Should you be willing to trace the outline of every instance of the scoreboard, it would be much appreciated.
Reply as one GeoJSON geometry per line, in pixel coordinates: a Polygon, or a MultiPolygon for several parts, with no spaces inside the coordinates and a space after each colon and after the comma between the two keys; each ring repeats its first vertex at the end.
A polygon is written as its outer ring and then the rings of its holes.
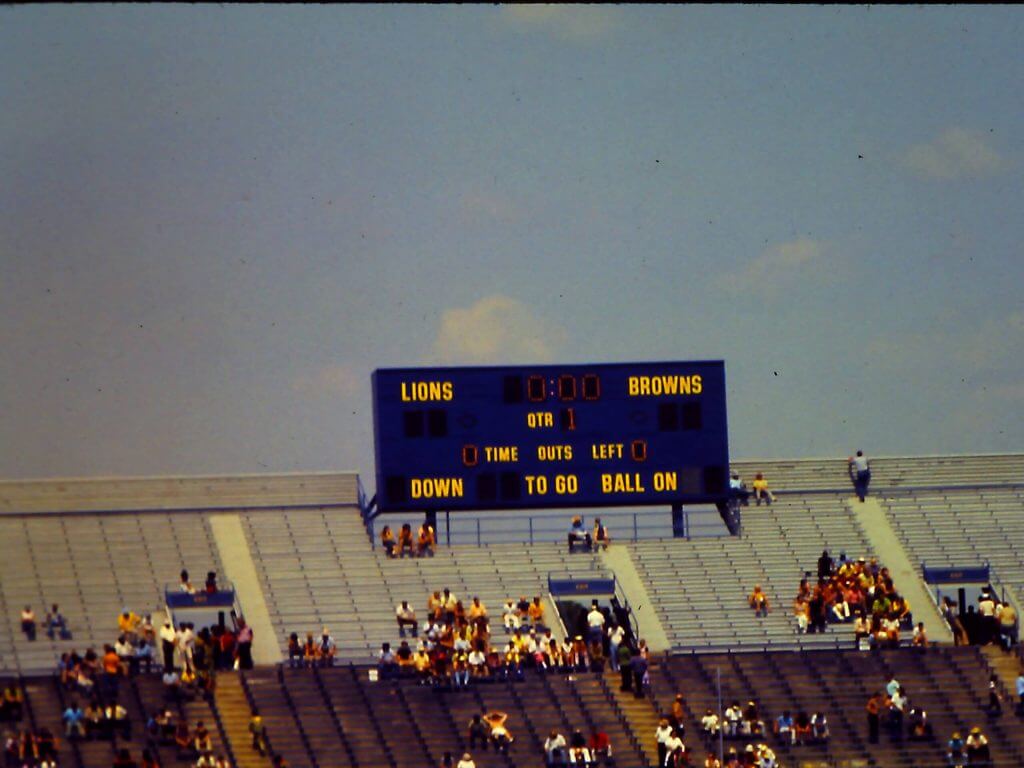
{"type": "Polygon", "coordinates": [[[372,375],[378,508],[382,511],[439,511],[587,506],[664,505],[725,501],[728,488],[728,451],[724,362],[717,361],[583,365],[378,369],[372,375]]]}

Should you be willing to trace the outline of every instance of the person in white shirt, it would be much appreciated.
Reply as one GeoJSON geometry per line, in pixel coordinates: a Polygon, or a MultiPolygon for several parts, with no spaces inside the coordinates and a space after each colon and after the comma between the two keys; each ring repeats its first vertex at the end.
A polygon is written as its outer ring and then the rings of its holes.
{"type": "Polygon", "coordinates": [[[565,765],[567,743],[564,736],[560,734],[553,729],[544,743],[544,749],[548,768],[552,768],[565,765]]]}
{"type": "Polygon", "coordinates": [[[658,765],[663,767],[666,763],[666,757],[668,753],[667,745],[670,739],[674,735],[674,731],[667,719],[662,718],[659,723],[655,733],[658,755],[658,765]]]}
{"type": "Polygon", "coordinates": [[[708,737],[717,737],[720,727],[719,716],[710,709],[707,709],[705,714],[701,719],[701,725],[703,733],[708,737]]]}
{"type": "Polygon", "coordinates": [[[596,600],[592,602],[592,607],[590,611],[587,615],[588,630],[588,643],[592,644],[601,642],[605,620],[604,614],[600,610],[596,600]]]}
{"type": "Polygon", "coordinates": [[[174,655],[177,637],[174,629],[169,618],[167,619],[159,631],[159,636],[161,643],[165,672],[174,668],[174,655]]]}
{"type": "Polygon", "coordinates": [[[742,710],[738,702],[734,702],[731,706],[727,708],[724,714],[725,720],[725,735],[729,737],[734,737],[738,735],[740,722],[743,720],[742,710]]]}
{"type": "Polygon", "coordinates": [[[514,600],[510,598],[503,606],[502,618],[506,633],[509,633],[520,628],[521,622],[516,605],[514,600]]]}
{"type": "Polygon", "coordinates": [[[674,731],[665,742],[666,756],[662,765],[670,766],[676,763],[676,754],[685,755],[685,745],[674,731]]]}
{"type": "Polygon", "coordinates": [[[471,757],[469,753],[465,753],[455,768],[476,768],[475,764],[471,757]]]}
{"type": "Polygon", "coordinates": [[[418,634],[417,618],[414,610],[407,600],[403,600],[396,608],[396,619],[399,629],[399,636],[405,638],[405,626],[411,627],[413,637],[416,638],[418,634]]]}

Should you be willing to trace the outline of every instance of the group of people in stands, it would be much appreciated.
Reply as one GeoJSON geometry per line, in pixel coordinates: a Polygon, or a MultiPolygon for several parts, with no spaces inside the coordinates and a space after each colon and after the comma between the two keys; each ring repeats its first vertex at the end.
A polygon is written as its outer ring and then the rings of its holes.
{"type": "Polygon", "coordinates": [[[223,755],[215,753],[212,736],[202,720],[197,721],[194,728],[190,728],[187,720],[176,715],[172,709],[166,708],[151,716],[146,725],[147,740],[151,745],[176,749],[177,759],[191,762],[197,768],[229,768],[229,763],[223,755]]]}
{"type": "MultiPolygon", "coordinates": [[[[799,633],[824,632],[829,623],[853,623],[855,640],[858,647],[899,647],[901,632],[913,626],[909,602],[896,590],[888,568],[880,565],[876,558],[851,560],[843,552],[836,563],[825,549],[818,561],[816,583],[812,588],[807,578],[802,578],[792,607],[799,633]]],[[[914,645],[927,646],[927,641],[922,625],[914,630],[914,645]]]]}
{"type": "Polygon", "coordinates": [[[337,646],[327,627],[323,627],[321,632],[315,639],[312,632],[307,633],[305,639],[300,641],[298,634],[294,632],[290,634],[287,645],[289,666],[293,668],[332,667],[337,654],[337,646]]]}
{"type": "Polygon", "coordinates": [[[591,768],[614,757],[609,737],[604,731],[594,728],[589,739],[578,729],[574,729],[568,740],[557,730],[552,730],[544,742],[545,762],[547,768],[564,768],[568,766],[580,766],[584,768],[591,768]]]}
{"type": "MultiPolygon", "coordinates": [[[[67,621],[60,610],[58,604],[54,603],[43,620],[43,627],[49,640],[68,640],[72,638],[67,621]]],[[[21,612],[20,617],[21,629],[27,640],[32,642],[36,640],[38,628],[35,613],[30,605],[26,605],[21,612]]]]}
{"type": "Polygon", "coordinates": [[[3,750],[5,768],[56,768],[59,760],[59,740],[48,727],[42,727],[37,730],[25,729],[9,731],[5,737],[3,750]]]}
{"type": "Polygon", "coordinates": [[[956,645],[980,645],[997,644],[1005,651],[1010,652],[1016,643],[1018,634],[1018,615],[1012,604],[1000,600],[991,586],[986,586],[979,593],[977,606],[971,605],[961,614],[958,610],[957,604],[947,597],[943,599],[942,610],[943,616],[953,631],[956,645]]]}
{"type": "Polygon", "coordinates": [[[425,522],[420,527],[414,540],[411,524],[407,523],[403,524],[399,531],[397,538],[389,525],[383,526],[380,536],[381,544],[389,558],[410,556],[415,557],[431,557],[435,554],[436,542],[436,534],[432,526],[425,522]]]}

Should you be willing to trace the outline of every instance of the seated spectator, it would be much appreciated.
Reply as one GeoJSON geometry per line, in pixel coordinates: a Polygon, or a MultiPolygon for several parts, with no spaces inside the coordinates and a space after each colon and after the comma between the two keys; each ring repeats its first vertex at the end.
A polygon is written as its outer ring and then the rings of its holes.
{"type": "Polygon", "coordinates": [[[730,496],[743,506],[747,506],[749,502],[749,497],[750,493],[738,472],[732,471],[729,484],[730,492],[730,496]]]}
{"type": "Polygon", "coordinates": [[[535,596],[528,609],[528,615],[530,620],[534,627],[540,629],[544,627],[545,609],[540,596],[535,596]]]}
{"type": "Polygon", "coordinates": [[[205,584],[205,590],[207,594],[213,594],[217,593],[218,589],[216,573],[215,571],[208,571],[205,584]]]}
{"type": "Polygon", "coordinates": [[[203,721],[198,721],[195,732],[193,734],[193,748],[196,753],[200,755],[207,755],[213,751],[212,739],[210,733],[205,727],[203,721]]]}
{"type": "Polygon", "coordinates": [[[591,754],[591,759],[595,762],[600,759],[607,761],[613,757],[612,748],[609,736],[602,730],[598,729],[594,729],[588,742],[587,746],[591,754]]]}
{"type": "Polygon", "coordinates": [[[166,699],[175,702],[179,700],[181,692],[181,682],[177,671],[172,668],[163,673],[162,678],[164,693],[166,699]]]}
{"type": "Polygon", "coordinates": [[[703,768],[722,768],[722,764],[716,755],[712,752],[708,752],[706,756],[703,764],[703,768]]]}
{"type": "Polygon", "coordinates": [[[798,596],[794,601],[793,612],[797,623],[798,633],[803,634],[807,633],[810,620],[810,611],[808,601],[798,596]]]}
{"type": "Polygon", "coordinates": [[[330,635],[327,627],[323,627],[321,636],[318,642],[317,652],[320,665],[325,667],[329,667],[333,666],[337,651],[337,647],[333,639],[330,635]]]}
{"type": "Polygon", "coordinates": [[[731,738],[739,736],[740,730],[740,725],[743,719],[742,709],[736,700],[725,710],[724,716],[725,720],[725,731],[724,735],[731,738]]]}
{"type": "Polygon", "coordinates": [[[86,706],[84,710],[84,720],[86,728],[86,734],[88,738],[98,738],[102,735],[104,718],[102,709],[96,701],[92,700],[86,706]]]}
{"type": "Polygon", "coordinates": [[[51,609],[45,618],[46,632],[49,639],[53,640],[58,637],[62,640],[68,640],[73,637],[67,626],[67,622],[61,613],[57,604],[52,604],[51,609]]]}
{"type": "Polygon", "coordinates": [[[195,699],[198,694],[199,686],[197,675],[193,667],[186,664],[183,668],[179,680],[179,695],[186,700],[191,701],[195,699]]]}
{"type": "Polygon", "coordinates": [[[442,614],[442,618],[444,622],[450,625],[454,622],[458,602],[458,598],[446,586],[443,590],[441,598],[442,614]]]}
{"type": "Polygon", "coordinates": [[[400,530],[398,544],[399,552],[399,556],[404,557],[407,553],[410,557],[414,555],[414,547],[413,536],[410,524],[405,523],[400,530]]]}
{"type": "Polygon", "coordinates": [[[196,590],[190,580],[188,571],[184,569],[180,572],[179,591],[188,594],[195,594],[196,590]]]}
{"type": "Polygon", "coordinates": [[[830,737],[830,732],[826,716],[820,712],[815,712],[811,718],[812,737],[814,741],[820,743],[827,742],[830,737]]]}
{"type": "Polygon", "coordinates": [[[151,672],[153,663],[155,659],[155,651],[153,646],[146,640],[142,639],[132,653],[130,660],[130,668],[133,674],[138,674],[139,670],[144,670],[147,675],[151,672]]]}
{"type": "Polygon", "coordinates": [[[399,667],[396,655],[391,648],[390,643],[384,641],[379,654],[377,667],[380,680],[389,680],[397,678],[399,674],[399,667]]]}
{"type": "Polygon", "coordinates": [[[756,505],[759,507],[763,498],[769,505],[775,501],[775,497],[769,489],[768,482],[764,477],[762,473],[757,473],[753,485],[753,489],[756,505]]]}
{"type": "Polygon", "coordinates": [[[24,695],[22,690],[15,681],[11,681],[4,689],[0,697],[0,721],[19,721],[23,718],[24,695]]]}
{"type": "Polygon", "coordinates": [[[26,605],[22,611],[20,616],[21,624],[21,629],[28,641],[35,641],[36,637],[36,620],[34,612],[30,606],[26,605]]]}
{"type": "Polygon", "coordinates": [[[776,734],[782,740],[791,744],[795,744],[796,740],[795,735],[795,726],[793,718],[789,711],[784,711],[777,719],[774,728],[776,734]]]}
{"type": "Polygon", "coordinates": [[[816,740],[813,733],[813,729],[811,719],[805,711],[799,711],[794,721],[794,744],[804,745],[811,743],[816,740]]]}
{"type": "Polygon", "coordinates": [[[170,709],[165,708],[153,719],[158,730],[158,744],[169,746],[174,743],[175,738],[178,728],[177,719],[170,709]]]}
{"type": "Polygon", "coordinates": [[[592,547],[592,541],[591,534],[585,529],[582,517],[577,515],[572,520],[568,535],[568,549],[571,554],[576,544],[583,544],[585,549],[589,551],[592,547]]]}
{"type": "Polygon", "coordinates": [[[566,742],[565,737],[555,730],[552,730],[544,743],[544,749],[547,768],[563,768],[567,765],[566,742]]]}
{"type": "Polygon", "coordinates": [[[436,539],[433,527],[424,522],[419,528],[417,540],[417,555],[420,557],[428,556],[433,557],[435,552],[436,539]]]}
{"type": "Polygon", "coordinates": [[[590,765],[591,760],[591,756],[586,744],[586,740],[581,731],[577,729],[571,735],[569,743],[569,749],[570,765],[582,765],[586,766],[590,765]]]}
{"type": "Polygon", "coordinates": [[[765,727],[764,723],[760,718],[757,705],[754,701],[749,701],[743,712],[743,719],[741,723],[741,730],[744,735],[759,736],[763,735],[765,731],[765,727]]]}
{"type": "Polygon", "coordinates": [[[126,741],[131,740],[131,723],[126,708],[120,704],[115,702],[107,706],[104,710],[104,719],[108,730],[112,733],[120,734],[120,737],[126,741]]]}
{"type": "Polygon", "coordinates": [[[125,608],[117,620],[119,633],[123,636],[130,642],[135,642],[141,620],[139,616],[129,609],[125,608]]]}
{"type": "Polygon", "coordinates": [[[510,598],[503,606],[502,618],[506,633],[519,629],[521,625],[518,611],[515,602],[510,598]]]}
{"type": "Polygon", "coordinates": [[[69,739],[86,737],[85,713],[77,702],[72,701],[64,711],[62,718],[65,728],[65,737],[69,739]]]}
{"type": "Polygon", "coordinates": [[[714,739],[718,738],[720,727],[719,717],[712,709],[708,708],[701,719],[701,730],[705,739],[714,739]]]}
{"type": "Polygon", "coordinates": [[[512,735],[508,730],[505,725],[508,715],[499,711],[494,711],[484,715],[483,720],[490,725],[490,739],[494,746],[496,751],[503,754],[508,754],[509,748],[514,739],[512,735]]]}
{"type": "Polygon", "coordinates": [[[607,549],[610,544],[610,534],[608,528],[602,523],[601,518],[596,518],[593,533],[593,541],[596,547],[607,549]]]}
{"type": "Polygon", "coordinates": [[[989,765],[991,758],[987,737],[982,732],[980,727],[974,727],[970,731],[965,743],[966,753],[968,764],[972,766],[979,765],[989,765]]]}
{"type": "Polygon", "coordinates": [[[396,608],[396,621],[399,626],[399,637],[405,637],[405,626],[411,627],[412,635],[415,639],[418,633],[418,628],[416,616],[414,609],[410,606],[407,600],[403,600],[396,608]]]}
{"type": "Polygon", "coordinates": [[[468,753],[464,753],[456,768],[476,768],[475,762],[472,759],[471,755],[468,753]]]}
{"type": "Polygon", "coordinates": [[[316,665],[319,659],[318,647],[311,632],[307,634],[305,642],[303,644],[303,663],[305,667],[310,668],[316,665]]]}
{"type": "Polygon", "coordinates": [[[751,608],[755,609],[755,616],[759,617],[766,616],[770,610],[770,605],[767,596],[763,592],[760,584],[756,584],[752,592],[748,598],[748,602],[751,608]]]}
{"type": "Polygon", "coordinates": [[[393,532],[390,526],[385,525],[381,532],[381,543],[388,558],[394,558],[397,556],[396,551],[397,543],[393,532]]]}
{"type": "Polygon", "coordinates": [[[303,654],[303,647],[299,640],[296,632],[292,632],[289,636],[287,647],[288,651],[288,663],[291,668],[298,668],[302,666],[303,654]]]}
{"type": "Polygon", "coordinates": [[[932,725],[928,722],[927,712],[923,709],[918,707],[912,707],[908,715],[909,729],[909,739],[912,741],[925,741],[933,739],[932,725]]]}

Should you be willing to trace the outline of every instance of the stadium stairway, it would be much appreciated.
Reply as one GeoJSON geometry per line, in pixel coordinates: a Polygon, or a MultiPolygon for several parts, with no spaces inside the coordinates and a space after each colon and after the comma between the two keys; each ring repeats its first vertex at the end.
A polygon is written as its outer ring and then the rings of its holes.
{"type": "Polygon", "coordinates": [[[271,762],[269,755],[261,756],[257,750],[251,748],[252,742],[249,727],[252,711],[242,680],[245,672],[218,675],[214,696],[215,705],[220,717],[226,737],[232,746],[235,758],[235,768],[270,768],[271,762]]]}

